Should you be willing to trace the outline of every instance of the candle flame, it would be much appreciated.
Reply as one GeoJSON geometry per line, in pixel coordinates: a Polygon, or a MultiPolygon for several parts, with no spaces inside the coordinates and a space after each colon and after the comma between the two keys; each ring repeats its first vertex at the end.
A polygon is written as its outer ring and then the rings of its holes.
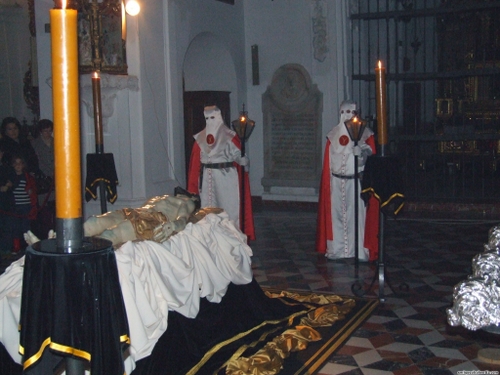
{"type": "Polygon", "coordinates": [[[382,68],[382,64],[380,60],[378,62],[378,68],[381,69],[382,68]]]}
{"type": "Polygon", "coordinates": [[[99,75],[97,71],[95,71],[94,74],[94,78],[99,78],[99,75]]]}
{"type": "Polygon", "coordinates": [[[243,116],[241,116],[240,120],[241,122],[245,122],[246,118],[243,116]]]}
{"type": "Polygon", "coordinates": [[[357,116],[356,118],[355,116],[353,119],[353,122],[357,122],[358,120],[357,116]]]}

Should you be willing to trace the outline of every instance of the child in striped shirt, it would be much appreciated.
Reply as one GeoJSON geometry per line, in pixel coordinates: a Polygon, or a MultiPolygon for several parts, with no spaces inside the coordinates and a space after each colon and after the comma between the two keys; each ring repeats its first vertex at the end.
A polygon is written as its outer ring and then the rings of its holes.
{"type": "Polygon", "coordinates": [[[14,170],[10,179],[13,185],[12,190],[15,202],[13,210],[12,234],[14,239],[14,252],[21,250],[23,239],[23,234],[30,230],[30,220],[36,219],[37,209],[37,197],[36,186],[34,177],[29,174],[26,169],[26,163],[22,157],[17,155],[12,157],[11,164],[14,170]]]}

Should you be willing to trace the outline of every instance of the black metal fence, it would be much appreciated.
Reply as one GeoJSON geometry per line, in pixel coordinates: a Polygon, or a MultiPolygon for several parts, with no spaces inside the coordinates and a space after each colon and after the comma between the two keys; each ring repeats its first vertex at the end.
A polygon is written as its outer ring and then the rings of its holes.
{"type": "Polygon", "coordinates": [[[498,159],[500,148],[500,22],[500,1],[462,0],[359,0],[350,2],[351,29],[348,54],[350,58],[349,64],[352,81],[352,98],[358,102],[363,116],[373,120],[372,127],[376,132],[375,67],[379,59],[386,69],[390,152],[399,156],[403,170],[406,197],[411,200],[462,202],[493,202],[500,198],[500,181],[498,159]]]}

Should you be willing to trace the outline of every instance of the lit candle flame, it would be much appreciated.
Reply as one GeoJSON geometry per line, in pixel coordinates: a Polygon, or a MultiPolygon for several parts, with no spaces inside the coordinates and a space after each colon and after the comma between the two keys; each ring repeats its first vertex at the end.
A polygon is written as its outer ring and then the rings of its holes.
{"type": "Polygon", "coordinates": [[[387,121],[387,115],[386,92],[386,85],[385,70],[382,66],[382,63],[379,59],[378,63],[378,67],[375,68],[375,79],[376,101],[377,125],[378,133],[377,137],[378,143],[382,148],[381,152],[383,157],[384,152],[383,149],[388,142],[387,130],[388,126],[387,121]]]}
{"type": "Polygon", "coordinates": [[[98,72],[96,70],[94,73],[94,78],[99,78],[98,72]]]}
{"type": "Polygon", "coordinates": [[[246,119],[243,115],[240,119],[241,122],[244,122],[246,119]]]}

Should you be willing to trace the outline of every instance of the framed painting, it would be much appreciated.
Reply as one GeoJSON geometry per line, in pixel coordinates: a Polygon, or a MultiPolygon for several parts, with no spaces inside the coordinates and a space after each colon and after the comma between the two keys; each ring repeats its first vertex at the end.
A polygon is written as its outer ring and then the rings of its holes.
{"type": "Polygon", "coordinates": [[[115,74],[127,74],[126,49],[126,20],[121,0],[103,0],[101,3],[96,0],[74,0],[75,6],[78,11],[79,60],[79,67],[80,73],[89,73],[98,70],[104,73],[115,74]]]}

